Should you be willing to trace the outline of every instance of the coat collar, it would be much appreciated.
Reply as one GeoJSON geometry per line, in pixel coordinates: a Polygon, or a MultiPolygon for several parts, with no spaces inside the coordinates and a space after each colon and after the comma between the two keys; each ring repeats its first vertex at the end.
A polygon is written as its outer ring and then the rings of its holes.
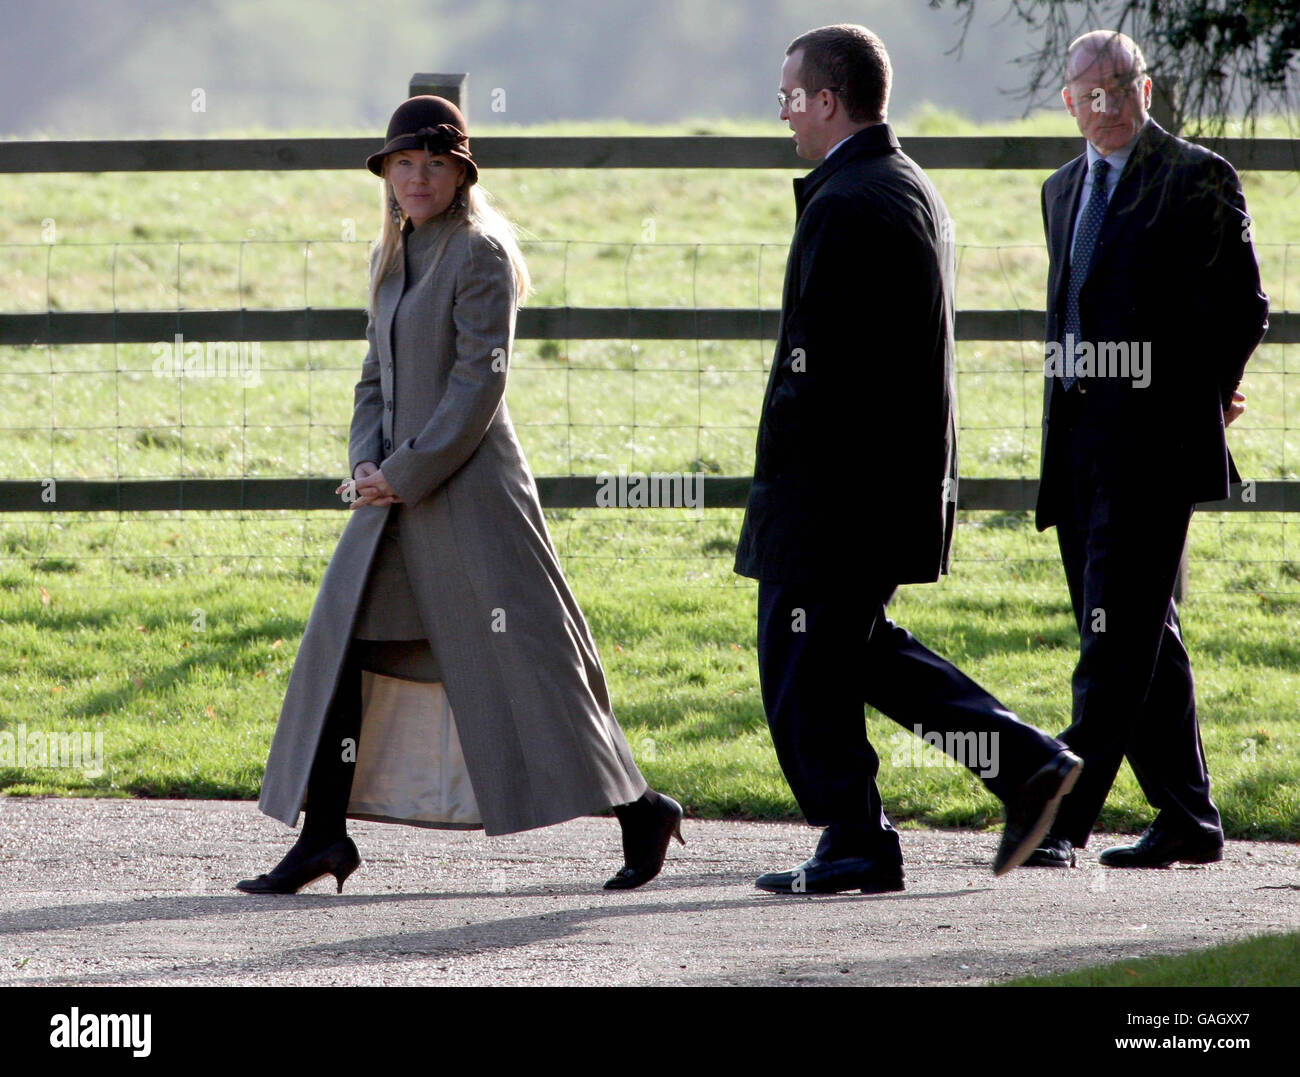
{"type": "Polygon", "coordinates": [[[882,122],[865,128],[855,133],[842,143],[833,155],[826,159],[805,177],[797,178],[793,181],[797,207],[800,212],[815,192],[829,177],[852,161],[893,152],[901,148],[899,141],[887,122],[882,122]]]}
{"type": "Polygon", "coordinates": [[[403,248],[395,270],[380,285],[376,299],[377,328],[383,340],[387,341],[391,356],[391,334],[398,302],[406,290],[408,258],[420,258],[428,252],[437,238],[451,224],[451,219],[444,215],[426,220],[417,227],[407,217],[401,228],[403,248]]]}
{"type": "Polygon", "coordinates": [[[445,214],[425,220],[416,227],[408,217],[402,227],[401,233],[404,245],[409,252],[417,252],[426,249],[428,244],[443,232],[445,228],[452,223],[453,218],[445,214]]]}
{"type": "Polygon", "coordinates": [[[1064,166],[1061,182],[1054,193],[1052,210],[1048,217],[1051,223],[1050,247],[1063,265],[1068,258],[1075,207],[1078,203],[1087,169],[1087,154],[1082,154],[1064,166]]]}

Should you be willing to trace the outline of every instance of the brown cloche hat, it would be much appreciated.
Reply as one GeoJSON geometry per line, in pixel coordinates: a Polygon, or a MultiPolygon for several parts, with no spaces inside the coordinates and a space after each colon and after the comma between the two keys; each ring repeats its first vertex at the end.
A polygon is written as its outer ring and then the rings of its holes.
{"type": "Polygon", "coordinates": [[[475,183],[479,172],[470,152],[466,120],[457,106],[449,100],[434,95],[420,95],[408,99],[395,110],[388,124],[385,146],[367,158],[366,166],[372,173],[383,176],[383,158],[390,154],[403,150],[424,149],[433,154],[450,154],[463,161],[466,169],[465,187],[475,183]]]}

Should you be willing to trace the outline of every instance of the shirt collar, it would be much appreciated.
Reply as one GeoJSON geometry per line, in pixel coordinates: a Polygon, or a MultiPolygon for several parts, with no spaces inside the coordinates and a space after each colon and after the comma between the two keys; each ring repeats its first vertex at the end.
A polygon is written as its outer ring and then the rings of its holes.
{"type": "Polygon", "coordinates": [[[829,159],[829,158],[835,151],[852,137],[852,134],[842,139],[829,149],[824,156],[823,160],[829,159]]]}
{"type": "MultiPolygon", "coordinates": [[[[1104,158],[1113,170],[1111,174],[1117,178],[1122,172],[1138,140],[1152,121],[1149,116],[1143,126],[1129,143],[1105,156],[1104,158]]],[[[1094,164],[1103,157],[1095,148],[1090,141],[1086,145],[1089,174],[1091,174],[1094,164]]]]}

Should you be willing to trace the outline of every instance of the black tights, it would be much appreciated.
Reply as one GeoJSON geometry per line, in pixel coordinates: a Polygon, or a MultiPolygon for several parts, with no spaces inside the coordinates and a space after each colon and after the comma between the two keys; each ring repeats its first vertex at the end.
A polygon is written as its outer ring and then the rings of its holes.
{"type": "Polygon", "coordinates": [[[346,809],[350,798],[362,718],[362,673],[358,647],[350,645],[326,718],[309,778],[304,824],[297,844],[305,851],[317,851],[346,837],[346,809]]]}

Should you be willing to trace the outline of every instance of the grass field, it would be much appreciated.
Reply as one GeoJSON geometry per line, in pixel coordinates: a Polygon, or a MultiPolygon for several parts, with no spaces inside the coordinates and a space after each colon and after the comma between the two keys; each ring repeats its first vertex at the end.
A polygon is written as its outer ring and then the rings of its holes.
{"type": "MultiPolygon", "coordinates": [[[[1176,956],[1129,959],[1052,976],[1018,978],[999,985],[1016,987],[1294,987],[1300,983],[1300,933],[1259,937],[1176,956]]],[[[1206,1027],[1197,1027],[1195,1031],[1175,1030],[1177,1035],[1205,1036],[1217,1034],[1206,1027]]],[[[1235,1027],[1226,1035],[1247,1035],[1245,1028],[1235,1027]]]]}
{"type": "MultiPolygon", "coordinates": [[[[109,561],[41,574],[41,591],[34,593],[30,568],[8,568],[0,592],[0,719],[6,728],[103,731],[105,770],[96,778],[74,769],[0,769],[0,780],[10,793],[254,797],[294,653],[314,595],[320,563],[262,557],[247,561],[184,558],[186,546],[201,539],[202,525],[172,521],[174,561],[140,562],[130,571],[109,561]]],[[[729,556],[717,554],[734,541],[738,512],[653,528],[632,512],[602,518],[593,510],[553,521],[567,571],[590,622],[609,674],[616,712],[652,784],[673,791],[695,815],[790,819],[796,810],[772,753],[756,683],[753,584],[728,580],[729,556]]],[[[1204,740],[1228,836],[1300,840],[1299,647],[1295,635],[1295,604],[1213,593],[1186,603],[1183,623],[1196,670],[1204,740]]],[[[924,641],[951,658],[1030,721],[1055,732],[1068,724],[1068,683],[1077,644],[1063,589],[1017,580],[1005,567],[982,586],[963,570],[937,586],[905,588],[893,615],[924,641]]],[[[999,804],[966,774],[927,755],[921,767],[905,749],[911,736],[877,715],[868,724],[883,761],[882,788],[891,815],[899,822],[983,826],[998,820],[999,804]]],[[[1139,829],[1151,816],[1126,767],[1101,818],[1106,828],[1139,829]]],[[[255,550],[273,524],[257,524],[244,538],[255,550]]],[[[965,523],[958,542],[980,524],[965,523]]]]}
{"type": "MultiPolygon", "coordinates": [[[[0,728],[104,732],[105,773],[93,778],[75,769],[0,767],[0,786],[10,793],[254,797],[289,670],[321,571],[343,523],[342,513],[0,516],[0,728]]],[[[358,173],[0,176],[7,212],[0,224],[0,281],[6,310],[362,305],[366,243],[377,222],[375,181],[358,173]],[[48,218],[59,241],[40,242],[48,218]]],[[[608,670],[617,712],[651,781],[681,797],[697,815],[787,818],[796,814],[764,725],[754,662],[754,585],[729,573],[740,513],[707,508],[702,514],[551,511],[551,528],[608,670]]],[[[329,475],[340,472],[361,344],[263,344],[259,384],[154,377],[152,345],[0,349],[0,381],[8,396],[4,478],[329,475]]],[[[792,215],[791,172],[503,171],[483,178],[526,231],[538,305],[776,305],[792,215]]],[[[1300,839],[1299,521],[1272,514],[1207,514],[1193,524],[1191,596],[1183,611],[1215,791],[1230,837],[1300,839]]],[[[510,374],[509,405],[537,475],[671,469],[748,475],[770,343],[521,341],[510,374]]],[[[939,585],[904,589],[895,617],[1033,722],[1055,732],[1068,724],[1068,681],[1077,645],[1052,536],[1037,534],[1023,514],[965,513],[958,532],[954,575],[939,585]]],[[[959,307],[1039,307],[1045,268],[1037,192],[1045,173],[933,173],[953,213],[962,245],[959,307]]],[[[1035,345],[963,343],[958,352],[963,476],[1037,475],[1042,360],[1035,345]]],[[[1253,360],[1244,385],[1251,408],[1230,435],[1246,477],[1295,479],[1300,468],[1300,362],[1296,347],[1266,346],[1253,360]]],[[[998,805],[969,776],[949,767],[901,765],[906,733],[872,715],[887,807],[899,822],[983,826],[998,818],[998,805]]],[[[1267,286],[1277,310],[1300,306],[1294,258],[1300,238],[1300,202],[1295,174],[1246,174],[1267,286]]],[[[1102,818],[1104,827],[1135,829],[1150,816],[1126,768],[1102,818]]],[[[948,117],[923,112],[899,133],[978,133],[948,117]]],[[[1070,133],[1068,116],[996,128],[1027,133],[1070,133]]],[[[608,125],[568,133],[692,133],[704,127],[653,129],[608,125]]],[[[780,134],[780,125],[711,125],[719,133],[780,134]]]]}

